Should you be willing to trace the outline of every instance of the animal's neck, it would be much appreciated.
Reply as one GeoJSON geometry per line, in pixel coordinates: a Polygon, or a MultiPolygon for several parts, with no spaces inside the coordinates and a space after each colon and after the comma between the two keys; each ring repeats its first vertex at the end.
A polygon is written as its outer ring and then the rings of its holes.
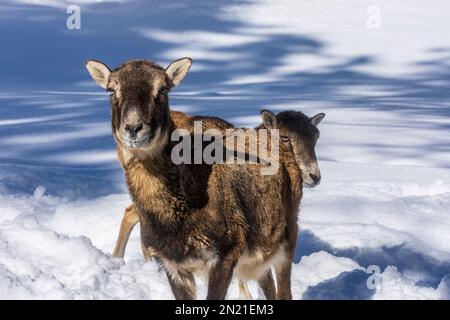
{"type": "Polygon", "coordinates": [[[155,216],[162,221],[171,222],[186,211],[185,201],[179,184],[180,178],[180,168],[175,165],[171,160],[169,139],[174,129],[173,122],[171,120],[168,129],[164,132],[167,136],[164,140],[166,144],[158,148],[157,152],[144,153],[138,153],[129,158],[124,166],[128,188],[131,195],[135,203],[142,211],[155,216]]]}
{"type": "Polygon", "coordinates": [[[295,203],[301,200],[302,194],[302,186],[303,182],[302,177],[302,172],[300,168],[295,159],[295,156],[292,150],[284,151],[286,156],[285,159],[285,165],[289,174],[291,182],[292,195],[295,203]]]}
{"type": "MultiPolygon", "coordinates": [[[[292,195],[294,202],[298,202],[302,196],[302,175],[301,170],[295,159],[295,155],[291,147],[286,147],[281,141],[279,144],[280,158],[279,156],[280,163],[286,170],[289,176],[292,195]]],[[[264,124],[260,124],[256,129],[267,129],[264,124]]],[[[269,129],[269,134],[271,134],[270,131],[269,129]]],[[[270,144],[267,146],[270,147],[270,144]]]]}

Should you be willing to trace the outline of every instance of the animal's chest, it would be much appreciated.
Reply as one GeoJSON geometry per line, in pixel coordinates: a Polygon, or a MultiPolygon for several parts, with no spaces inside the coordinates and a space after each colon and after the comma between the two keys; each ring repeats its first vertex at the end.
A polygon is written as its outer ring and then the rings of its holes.
{"type": "Polygon", "coordinates": [[[154,255],[164,259],[167,259],[179,262],[190,258],[195,259],[201,257],[203,251],[208,250],[214,247],[212,240],[206,236],[202,230],[196,225],[175,219],[172,221],[160,221],[158,216],[154,214],[141,213],[145,216],[141,219],[141,238],[144,246],[152,251],[154,255]]]}
{"type": "Polygon", "coordinates": [[[167,193],[166,189],[167,189],[162,180],[152,175],[140,165],[136,164],[130,168],[126,171],[126,180],[129,191],[134,200],[143,204],[144,205],[148,204],[150,205],[157,206],[160,201],[162,206],[164,205],[162,196],[167,193]]]}
{"type": "Polygon", "coordinates": [[[126,179],[129,191],[138,210],[140,215],[141,229],[141,235],[143,242],[146,247],[152,247],[158,251],[171,254],[177,256],[182,256],[189,251],[189,237],[194,233],[191,226],[187,222],[190,213],[184,199],[177,190],[176,181],[170,181],[171,177],[167,174],[161,175],[157,175],[151,172],[140,163],[137,162],[130,165],[126,171],[126,179]]]}
{"type": "Polygon", "coordinates": [[[126,171],[126,180],[129,191],[134,201],[139,208],[156,215],[160,221],[167,220],[166,223],[173,224],[174,220],[180,220],[184,216],[188,209],[185,199],[180,191],[178,178],[175,172],[164,172],[164,167],[160,170],[146,168],[142,163],[136,162],[129,166],[126,171]]]}

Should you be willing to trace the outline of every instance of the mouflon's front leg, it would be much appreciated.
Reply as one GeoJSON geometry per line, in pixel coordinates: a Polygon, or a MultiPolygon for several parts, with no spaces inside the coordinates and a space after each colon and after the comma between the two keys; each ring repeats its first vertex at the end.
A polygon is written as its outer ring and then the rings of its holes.
{"type": "Polygon", "coordinates": [[[226,295],[233,275],[234,269],[240,256],[242,251],[240,247],[235,247],[224,253],[219,257],[217,262],[213,266],[210,271],[209,277],[208,288],[207,300],[224,300],[226,295]]]}
{"type": "Polygon", "coordinates": [[[173,293],[176,300],[196,300],[196,285],[194,276],[191,272],[183,271],[178,270],[177,272],[169,272],[166,268],[166,274],[173,293]]]}
{"type": "Polygon", "coordinates": [[[290,226],[287,236],[288,240],[285,248],[286,254],[283,260],[277,265],[275,267],[277,282],[276,300],[292,300],[291,285],[291,275],[292,263],[295,252],[296,245],[297,229],[297,224],[290,226]]]}
{"type": "Polygon", "coordinates": [[[249,290],[248,286],[247,281],[243,279],[239,279],[239,299],[244,300],[252,300],[253,298],[249,290]]]}
{"type": "Polygon", "coordinates": [[[264,273],[258,281],[258,283],[264,293],[265,296],[267,300],[275,300],[276,298],[276,291],[275,282],[272,275],[272,271],[269,269],[264,273]]]}
{"type": "Polygon", "coordinates": [[[133,203],[126,208],[121,224],[119,234],[117,239],[115,248],[112,255],[115,257],[119,257],[124,258],[125,251],[129,238],[134,226],[139,222],[139,217],[136,206],[133,203]]]}

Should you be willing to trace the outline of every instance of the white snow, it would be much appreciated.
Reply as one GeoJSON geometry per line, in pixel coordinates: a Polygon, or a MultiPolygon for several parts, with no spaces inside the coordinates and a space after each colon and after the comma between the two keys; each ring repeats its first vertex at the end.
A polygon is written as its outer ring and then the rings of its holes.
{"type": "Polygon", "coordinates": [[[421,287],[416,286],[414,281],[405,277],[393,266],[389,266],[381,275],[382,284],[373,297],[373,299],[395,300],[404,299],[412,299],[416,300],[429,299],[447,299],[449,298],[448,294],[449,290],[448,284],[444,278],[436,289],[433,288],[421,287]]]}
{"type": "MultiPolygon", "coordinates": [[[[2,196],[1,200],[3,212],[0,224],[0,281],[1,287],[0,298],[36,299],[167,299],[171,298],[170,289],[165,277],[154,263],[145,263],[137,253],[136,258],[125,264],[121,259],[113,258],[108,253],[114,242],[115,232],[119,226],[120,219],[116,219],[130,199],[125,195],[111,196],[87,202],[72,202],[50,196],[32,197],[2,196]]],[[[133,252],[134,246],[130,245],[129,251],[133,252]]],[[[134,245],[138,241],[135,236],[134,245]]]]}
{"type": "Polygon", "coordinates": [[[317,66],[319,60],[324,66],[344,57],[369,55],[377,57],[376,64],[368,67],[362,66],[360,70],[384,74],[396,75],[406,73],[413,74],[420,66],[412,63],[429,57],[429,48],[444,46],[442,31],[448,29],[448,20],[441,10],[448,9],[448,4],[442,0],[431,0],[425,5],[417,1],[373,0],[326,0],[298,1],[282,0],[278,1],[262,0],[232,6],[224,9],[223,19],[246,21],[252,28],[245,28],[245,32],[254,35],[285,34],[317,36],[329,47],[326,53],[319,57],[315,55],[306,55],[302,53],[293,53],[284,57],[282,66],[275,66],[272,71],[296,72],[297,68],[289,68],[293,63],[297,64],[301,70],[305,70],[300,65],[309,66],[309,58],[317,66]],[[378,12],[380,17],[379,28],[372,28],[370,18],[374,13],[378,12]]]}
{"type": "Polygon", "coordinates": [[[328,173],[321,187],[306,193],[303,204],[300,226],[311,231],[320,238],[328,242],[335,248],[361,247],[372,248],[401,245],[407,248],[439,260],[450,260],[450,235],[445,231],[450,229],[450,220],[446,217],[450,203],[450,176],[448,170],[430,169],[402,166],[402,171],[396,166],[371,166],[372,171],[378,168],[377,177],[372,177],[370,182],[354,181],[352,175],[369,177],[367,165],[339,165],[340,169],[351,176],[347,177],[337,174],[335,164],[328,168],[329,163],[324,162],[321,170],[328,173]],[[408,182],[397,181],[403,177],[407,178],[408,182]],[[396,178],[396,183],[390,181],[392,177],[396,178]],[[325,211],[324,207],[332,209],[325,211]]]}
{"type": "Polygon", "coordinates": [[[334,256],[324,251],[320,251],[304,257],[299,263],[293,265],[292,287],[294,299],[301,299],[303,294],[309,286],[314,286],[322,282],[336,277],[343,272],[349,272],[356,269],[361,270],[362,268],[354,261],[352,259],[334,256]]]}
{"type": "MultiPolygon", "coordinates": [[[[23,23],[25,33],[8,26],[12,19],[0,20],[0,30],[12,30],[33,45],[33,39],[52,39],[40,42],[40,51],[27,47],[0,51],[7,62],[0,75],[0,170],[0,299],[173,299],[165,275],[154,262],[145,263],[140,251],[139,228],[133,230],[124,260],[111,257],[123,212],[129,202],[111,134],[108,99],[83,70],[82,61],[89,58],[103,59],[114,67],[127,58],[146,56],[162,63],[184,56],[190,56],[195,60],[189,76],[171,95],[171,108],[197,114],[220,116],[239,126],[253,126],[259,123],[259,109],[266,108],[275,111],[297,108],[309,115],[326,112],[317,149],[322,176],[320,187],[304,190],[299,222],[299,242],[293,267],[292,286],[294,299],[335,298],[366,299],[450,299],[450,293],[450,101],[450,51],[445,32],[450,26],[447,14],[450,4],[443,0],[424,1],[354,0],[286,1],[255,0],[221,5],[215,2],[157,3],[149,7],[136,1],[105,1],[109,11],[99,14],[97,6],[89,6],[89,17],[77,33],[61,32],[59,13],[47,7],[64,8],[69,2],[52,0],[14,0],[1,5],[0,12],[23,23]],[[99,37],[100,32],[88,25],[96,17],[100,31],[105,25],[116,41],[122,41],[124,50],[111,45],[111,38],[99,37]],[[374,290],[367,286],[370,266],[380,268],[379,282],[374,290]],[[23,65],[23,69],[44,68],[47,78],[5,67],[23,65]],[[52,17],[44,35],[30,17],[52,17]],[[381,16],[379,30],[367,27],[369,16],[378,9],[381,16]],[[62,54],[58,43],[74,42],[89,51],[67,50],[62,54]],[[39,58],[25,59],[16,50],[35,53],[39,58]],[[25,17],[19,7],[37,13],[25,17]],[[118,15],[124,17],[119,27],[115,23],[118,15]],[[56,60],[55,49],[63,56],[56,60]]],[[[206,295],[205,280],[198,279],[200,299],[206,295]]],[[[238,298],[237,284],[233,282],[227,298],[238,298]]],[[[255,298],[264,298],[254,282],[249,286],[255,298]]],[[[70,3],[84,6],[98,1],[78,0],[70,3]]]]}
{"type": "MultiPolygon", "coordinates": [[[[115,298],[131,299],[172,298],[163,272],[153,263],[144,263],[140,250],[139,233],[137,229],[133,232],[126,254],[125,263],[110,256],[117,234],[122,213],[130,200],[127,195],[110,195],[91,200],[74,200],[46,195],[45,187],[39,185],[31,196],[1,193],[2,212],[0,224],[0,244],[2,248],[0,255],[2,298],[62,298],[66,299],[115,298]]],[[[428,179],[435,180],[428,183],[383,181],[382,176],[375,180],[370,179],[370,170],[358,164],[359,178],[353,180],[345,176],[352,172],[347,165],[326,162],[321,162],[324,180],[321,186],[314,190],[306,190],[300,216],[300,225],[302,232],[309,231],[317,238],[317,242],[323,241],[336,250],[355,248],[366,250],[399,246],[435,260],[437,265],[450,262],[449,221],[446,217],[450,199],[450,185],[443,181],[450,181],[447,172],[436,170],[436,178],[424,169],[428,179]],[[361,182],[361,172],[366,174],[368,181],[361,182]]],[[[339,253],[320,251],[303,256],[298,264],[294,264],[292,285],[295,298],[301,298],[307,289],[325,281],[334,279],[344,272],[364,269],[357,260],[343,256],[339,253]]],[[[444,295],[447,287],[431,288],[415,286],[415,282],[430,276],[425,274],[408,278],[408,273],[402,274],[393,266],[386,269],[382,274],[382,284],[372,297],[377,299],[404,298],[438,298],[444,295]]],[[[238,297],[237,287],[234,282],[228,298],[238,297]]],[[[205,294],[204,281],[200,280],[200,298],[205,294]]],[[[251,289],[256,297],[263,298],[253,283],[251,289]]],[[[299,247],[311,245],[300,238],[299,247]]],[[[420,172],[420,167],[410,170],[420,172]]],[[[409,177],[414,181],[414,174],[409,177]]]]}

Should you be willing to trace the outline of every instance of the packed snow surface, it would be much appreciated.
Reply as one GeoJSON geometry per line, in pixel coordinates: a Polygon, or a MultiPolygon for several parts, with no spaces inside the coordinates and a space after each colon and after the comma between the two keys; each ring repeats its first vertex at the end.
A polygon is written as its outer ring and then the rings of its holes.
{"type": "MultiPolygon", "coordinates": [[[[218,1],[172,2],[134,0],[112,1],[69,1],[81,7],[82,30],[67,30],[65,23],[67,1],[47,0],[10,0],[0,5],[0,36],[4,45],[0,49],[0,222],[0,299],[173,299],[164,273],[155,262],[145,262],[140,251],[139,227],[133,231],[124,260],[111,257],[124,209],[130,202],[117,159],[111,132],[108,98],[84,70],[83,61],[90,58],[102,60],[113,67],[130,58],[148,58],[165,65],[171,60],[185,56],[193,57],[195,63],[183,83],[170,94],[172,108],[194,114],[219,116],[239,126],[256,126],[259,122],[259,110],[263,108],[275,111],[295,109],[310,115],[325,111],[326,117],[320,125],[321,135],[316,149],[322,174],[322,183],[314,189],[305,189],[299,216],[300,230],[292,277],[294,299],[450,299],[450,46],[446,37],[450,24],[446,14],[450,8],[448,1],[329,0],[315,1],[218,1]]],[[[199,299],[206,295],[205,279],[198,279],[199,299]]],[[[230,299],[238,297],[237,283],[233,282],[227,295],[230,299]]],[[[254,282],[249,286],[255,298],[264,298],[254,282]]]]}

